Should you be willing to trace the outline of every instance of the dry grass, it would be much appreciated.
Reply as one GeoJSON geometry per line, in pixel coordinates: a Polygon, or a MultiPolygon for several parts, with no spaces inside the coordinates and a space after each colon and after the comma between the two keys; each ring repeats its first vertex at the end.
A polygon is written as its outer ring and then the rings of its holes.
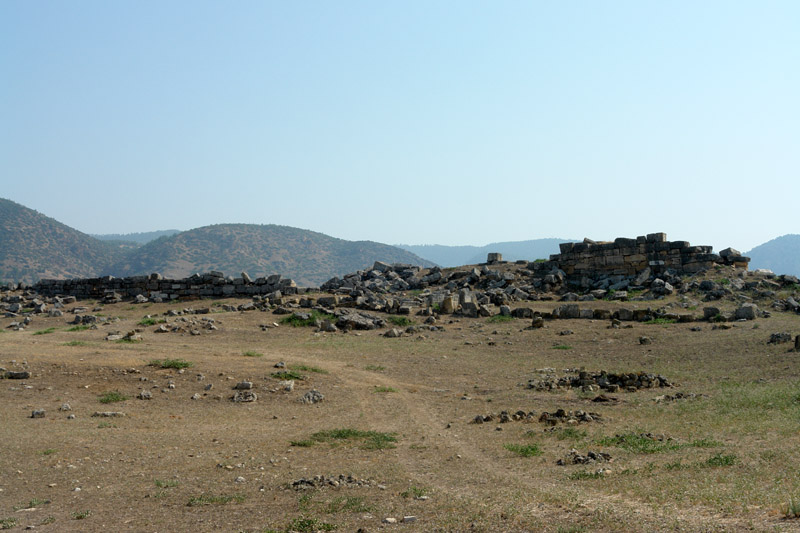
{"type": "MultiPolygon", "coordinates": [[[[694,324],[634,324],[632,329],[609,329],[606,321],[575,320],[551,322],[542,330],[524,330],[527,320],[444,319],[446,331],[386,340],[377,332],[321,334],[310,328],[282,327],[261,331],[262,313],[219,313],[219,330],[198,336],[144,333],[144,342],[131,345],[102,342],[108,330],[132,330],[141,319],[128,304],[106,305],[106,312],[122,321],[94,330],[66,331],[64,318],[37,318],[37,326],[51,333],[9,332],[3,336],[3,367],[31,370],[30,389],[13,380],[0,380],[0,440],[3,444],[0,513],[2,526],[50,531],[283,531],[294,527],[378,530],[384,517],[416,516],[419,531],[789,531],[798,529],[796,497],[800,494],[800,367],[786,345],[766,345],[771,331],[800,332],[799,317],[781,313],[727,330],[689,331],[694,324]],[[589,370],[645,371],[663,374],[679,385],[675,388],[616,394],[617,404],[593,404],[595,394],[573,391],[537,392],[521,386],[541,368],[582,368],[589,370]],[[537,422],[469,424],[476,414],[555,409],[599,411],[604,421],[550,429],[537,422]],[[295,479],[343,474],[375,481],[370,487],[312,489],[301,493],[285,488],[295,479]],[[610,453],[609,474],[597,475],[598,465],[555,465],[572,448],[610,453]],[[109,405],[127,416],[104,420],[91,417],[106,390],[134,399],[142,389],[152,392],[152,401],[129,400],[109,405]],[[301,375],[292,393],[274,392],[273,362],[291,361],[282,378],[301,375]],[[249,404],[231,403],[232,386],[243,380],[252,381],[260,400],[249,404]],[[326,394],[323,403],[305,406],[298,399],[312,387],[326,394]],[[14,505],[45,497],[51,502],[35,511],[16,513],[14,505]],[[693,399],[657,403],[653,398],[678,391],[703,395],[693,399]],[[46,419],[29,419],[31,409],[47,409],[46,419]],[[559,330],[574,330],[563,350],[559,330]],[[651,345],[638,344],[642,335],[654,338],[651,345]],[[664,436],[665,440],[642,439],[645,433],[664,436]],[[57,411],[67,401],[72,412],[57,411]],[[255,350],[264,357],[241,356],[255,350]]],[[[527,303],[539,311],[551,311],[555,302],[527,303]]],[[[171,306],[155,303],[148,311],[157,317],[171,306]]],[[[615,308],[616,302],[593,302],[592,307],[615,308]]]]}

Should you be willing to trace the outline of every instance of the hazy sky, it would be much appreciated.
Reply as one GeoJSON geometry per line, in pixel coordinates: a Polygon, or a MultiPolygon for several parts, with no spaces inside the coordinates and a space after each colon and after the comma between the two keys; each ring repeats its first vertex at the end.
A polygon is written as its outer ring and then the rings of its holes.
{"type": "Polygon", "coordinates": [[[0,3],[0,194],[87,233],[122,233],[171,228],[186,229],[220,222],[273,223],[310,229],[345,239],[418,244],[473,244],[550,237],[609,239],[666,230],[670,239],[746,250],[777,236],[800,231],[800,1],[454,2],[437,1],[367,2],[36,1],[6,0],[0,3]]]}

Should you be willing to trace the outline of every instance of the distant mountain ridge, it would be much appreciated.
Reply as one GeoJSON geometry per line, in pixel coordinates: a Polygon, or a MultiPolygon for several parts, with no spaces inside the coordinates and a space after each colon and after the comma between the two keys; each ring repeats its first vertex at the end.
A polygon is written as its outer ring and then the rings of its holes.
{"type": "Polygon", "coordinates": [[[293,279],[301,286],[317,286],[331,278],[369,267],[377,260],[393,263],[408,263],[423,266],[433,266],[433,263],[396,247],[369,241],[348,241],[312,231],[279,225],[219,224],[194,229],[154,240],[144,245],[113,266],[113,271],[122,276],[159,272],[167,277],[180,278],[199,272],[218,270],[235,276],[244,271],[254,277],[278,273],[293,279]]]}
{"type": "Polygon", "coordinates": [[[743,255],[751,257],[750,266],[751,269],[763,268],[771,270],[777,274],[788,274],[800,276],[800,235],[796,234],[789,234],[773,239],[756,247],[743,255]]]}
{"type": "Polygon", "coordinates": [[[98,240],[65,225],[34,210],[0,197],[0,280],[31,282],[41,278],[60,277],[89,277],[108,270],[111,264],[121,257],[122,251],[110,244],[98,240]]]}
{"type": "Polygon", "coordinates": [[[139,245],[143,245],[164,236],[171,236],[180,232],[182,230],[172,229],[167,230],[162,230],[147,232],[140,232],[124,234],[89,234],[93,237],[102,241],[114,241],[135,243],[139,245]]]}
{"type": "MultiPolygon", "coordinates": [[[[434,264],[407,251],[385,244],[368,241],[349,241],[302,229],[273,225],[220,224],[168,235],[172,230],[165,230],[164,235],[143,245],[128,239],[131,235],[107,236],[124,238],[120,240],[100,240],[69,227],[36,211],[6,199],[0,199],[0,282],[29,282],[50,278],[83,278],[110,275],[120,277],[158,272],[168,277],[182,277],[215,269],[236,277],[243,271],[256,277],[267,274],[277,274],[293,279],[301,286],[317,286],[331,278],[369,267],[376,261],[407,263],[422,266],[434,264]]],[[[146,234],[130,234],[144,239],[146,234]]]]}
{"type": "Polygon", "coordinates": [[[411,252],[423,258],[434,262],[444,267],[450,267],[482,263],[486,261],[488,253],[493,252],[503,253],[503,259],[508,261],[525,260],[548,259],[551,254],[559,253],[559,244],[565,242],[574,242],[575,239],[543,238],[531,240],[492,243],[482,246],[412,245],[400,244],[394,245],[411,252]]]}

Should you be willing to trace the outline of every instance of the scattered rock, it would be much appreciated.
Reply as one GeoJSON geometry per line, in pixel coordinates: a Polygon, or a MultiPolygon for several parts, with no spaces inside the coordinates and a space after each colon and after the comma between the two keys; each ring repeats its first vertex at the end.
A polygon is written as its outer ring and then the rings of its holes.
{"type": "Polygon", "coordinates": [[[555,464],[560,465],[589,464],[600,462],[609,462],[613,460],[610,454],[602,452],[589,451],[585,454],[582,454],[573,448],[566,457],[558,460],[555,464]]]}
{"type": "Polygon", "coordinates": [[[324,395],[320,392],[315,389],[313,389],[302,395],[301,402],[305,404],[314,404],[320,402],[324,400],[324,395]]]}
{"type": "Polygon", "coordinates": [[[40,418],[44,418],[46,413],[44,409],[38,409],[32,411],[30,418],[35,418],[33,419],[40,418]]]}
{"type": "Polygon", "coordinates": [[[244,403],[253,402],[257,401],[258,397],[254,391],[250,390],[237,390],[233,397],[232,396],[232,401],[238,403],[244,403]]]}
{"type": "Polygon", "coordinates": [[[295,490],[302,490],[314,488],[350,488],[379,486],[374,480],[368,479],[359,479],[349,475],[341,474],[337,476],[331,476],[319,475],[309,478],[301,478],[290,483],[289,487],[295,490]]]}
{"type": "Polygon", "coordinates": [[[151,392],[146,390],[142,390],[137,396],[138,399],[144,400],[148,400],[152,399],[152,394],[151,392]]]}
{"type": "Polygon", "coordinates": [[[8,371],[4,374],[6,379],[12,379],[17,380],[28,379],[31,377],[31,373],[28,371],[8,371]]]}
{"type": "Polygon", "coordinates": [[[792,336],[787,332],[779,332],[777,333],[772,333],[768,342],[768,344],[778,344],[787,343],[792,341],[792,336]]]}
{"type": "Polygon", "coordinates": [[[124,417],[126,413],[120,412],[95,412],[90,416],[95,417],[102,417],[106,418],[117,417],[124,417]]]}

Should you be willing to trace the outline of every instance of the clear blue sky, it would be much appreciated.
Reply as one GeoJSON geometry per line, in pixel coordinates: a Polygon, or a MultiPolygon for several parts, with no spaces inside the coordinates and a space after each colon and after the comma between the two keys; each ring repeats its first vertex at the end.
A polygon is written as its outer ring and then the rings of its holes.
{"type": "Polygon", "coordinates": [[[282,224],[315,230],[344,239],[416,244],[472,244],[551,237],[608,239],[665,230],[670,238],[745,250],[782,234],[800,232],[800,1],[761,1],[385,2],[0,1],[0,194],[87,233],[122,233],[230,222],[282,224]]]}

